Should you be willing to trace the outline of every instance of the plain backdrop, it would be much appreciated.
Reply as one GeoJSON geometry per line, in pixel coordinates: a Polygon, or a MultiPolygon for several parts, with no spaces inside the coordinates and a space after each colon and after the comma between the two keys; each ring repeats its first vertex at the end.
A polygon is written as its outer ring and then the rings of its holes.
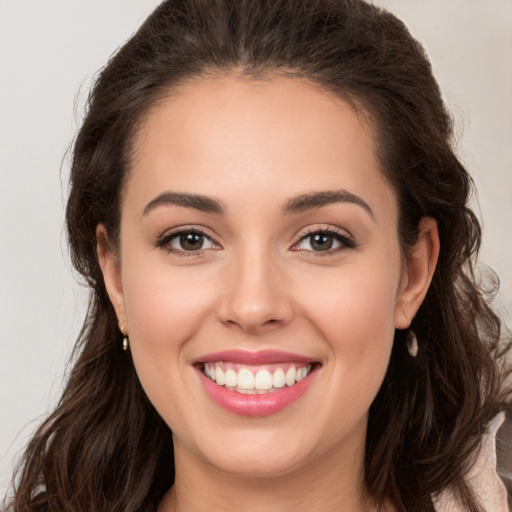
{"type": "MultiPolygon", "coordinates": [[[[66,153],[79,126],[87,91],[96,72],[118,46],[130,36],[159,1],[152,0],[0,0],[0,496],[7,489],[15,459],[33,430],[58,399],[65,378],[66,364],[83,318],[87,301],[87,291],[78,284],[69,264],[63,225],[69,162],[66,153]]],[[[394,12],[406,22],[412,32],[426,47],[447,103],[455,118],[458,153],[474,177],[479,195],[475,208],[484,225],[484,242],[480,259],[497,272],[502,282],[496,305],[508,322],[512,321],[512,0],[381,0],[374,2],[394,12]]]]}

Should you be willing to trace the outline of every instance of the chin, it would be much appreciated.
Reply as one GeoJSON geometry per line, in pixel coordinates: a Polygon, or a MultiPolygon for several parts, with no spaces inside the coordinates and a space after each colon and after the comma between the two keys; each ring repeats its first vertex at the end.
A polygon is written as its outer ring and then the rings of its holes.
{"type": "Polygon", "coordinates": [[[224,436],[210,432],[209,439],[196,440],[194,448],[196,455],[208,464],[226,473],[249,478],[267,478],[285,476],[311,464],[329,450],[329,446],[323,444],[322,436],[314,436],[310,435],[308,439],[301,435],[301,425],[296,424],[286,427],[276,420],[271,428],[257,429],[253,428],[231,430],[224,436]]]}
{"type": "Polygon", "coordinates": [[[225,457],[221,459],[217,459],[214,464],[221,471],[241,477],[250,478],[272,478],[284,476],[293,472],[301,468],[307,462],[296,454],[280,453],[276,456],[272,456],[268,451],[248,454],[247,453],[239,454],[234,457],[225,457]]]}

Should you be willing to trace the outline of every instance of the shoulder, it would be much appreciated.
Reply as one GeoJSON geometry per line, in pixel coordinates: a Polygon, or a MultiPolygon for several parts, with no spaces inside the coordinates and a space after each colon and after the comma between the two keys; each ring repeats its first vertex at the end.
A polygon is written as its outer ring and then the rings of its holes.
{"type": "MultiPolygon", "coordinates": [[[[503,411],[493,419],[483,439],[480,452],[468,474],[468,483],[480,500],[484,510],[491,512],[509,512],[507,487],[498,474],[497,439],[497,433],[505,420],[505,415],[503,411]]],[[[433,499],[436,512],[466,512],[453,493],[448,489],[437,495],[433,499]]],[[[503,477],[508,476],[503,473],[503,477]]],[[[507,424],[507,428],[511,425],[507,424]]]]}

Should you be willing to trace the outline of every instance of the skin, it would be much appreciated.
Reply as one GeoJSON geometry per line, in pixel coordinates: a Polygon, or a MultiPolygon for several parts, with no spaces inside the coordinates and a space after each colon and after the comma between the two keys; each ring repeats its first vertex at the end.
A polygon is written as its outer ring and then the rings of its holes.
{"type": "Polygon", "coordinates": [[[98,225],[98,253],[109,295],[118,315],[121,329],[130,336],[130,349],[140,381],[156,409],[173,431],[177,480],[160,505],[160,511],[362,511],[374,510],[364,497],[363,462],[368,409],[380,387],[388,365],[395,328],[407,328],[426,294],[436,264],[439,245],[435,221],[423,218],[418,243],[404,256],[397,235],[398,210],[393,191],[381,171],[375,155],[372,128],[345,101],[303,80],[275,77],[264,81],[244,80],[230,74],[191,82],[177,90],[151,111],[136,140],[134,160],[123,196],[119,248],[112,250],[105,227],[98,225]],[[192,362],[205,354],[228,349],[281,350],[310,357],[321,365],[306,393],[282,412],[257,418],[234,415],[216,405],[205,392],[192,362]],[[346,190],[364,201],[371,210],[353,202],[335,202],[283,215],[283,206],[293,198],[313,192],[346,190]],[[223,215],[172,204],[147,205],[164,192],[200,194],[216,200],[226,209],[223,215]],[[200,228],[207,236],[202,251],[185,253],[177,237],[163,246],[157,242],[177,228],[200,228]],[[352,247],[334,239],[333,247],[325,252],[311,244],[310,231],[333,230],[350,239],[352,247]]]}

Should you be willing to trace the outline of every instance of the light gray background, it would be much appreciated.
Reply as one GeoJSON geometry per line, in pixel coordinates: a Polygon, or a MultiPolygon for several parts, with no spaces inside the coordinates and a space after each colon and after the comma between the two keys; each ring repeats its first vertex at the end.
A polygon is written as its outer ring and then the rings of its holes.
{"type": "MultiPolygon", "coordinates": [[[[68,163],[65,154],[78,127],[87,90],[95,73],[106,61],[108,57],[137,27],[159,1],[150,0],[0,0],[0,496],[7,487],[14,460],[31,432],[56,401],[65,375],[65,365],[84,315],[87,292],[76,283],[69,265],[63,230],[63,214],[67,187],[68,163]]],[[[497,306],[511,324],[512,317],[512,0],[380,0],[375,2],[397,13],[427,48],[447,102],[456,120],[459,153],[474,177],[479,193],[478,213],[484,223],[484,243],[481,260],[489,265],[499,274],[502,284],[497,306]]]]}

